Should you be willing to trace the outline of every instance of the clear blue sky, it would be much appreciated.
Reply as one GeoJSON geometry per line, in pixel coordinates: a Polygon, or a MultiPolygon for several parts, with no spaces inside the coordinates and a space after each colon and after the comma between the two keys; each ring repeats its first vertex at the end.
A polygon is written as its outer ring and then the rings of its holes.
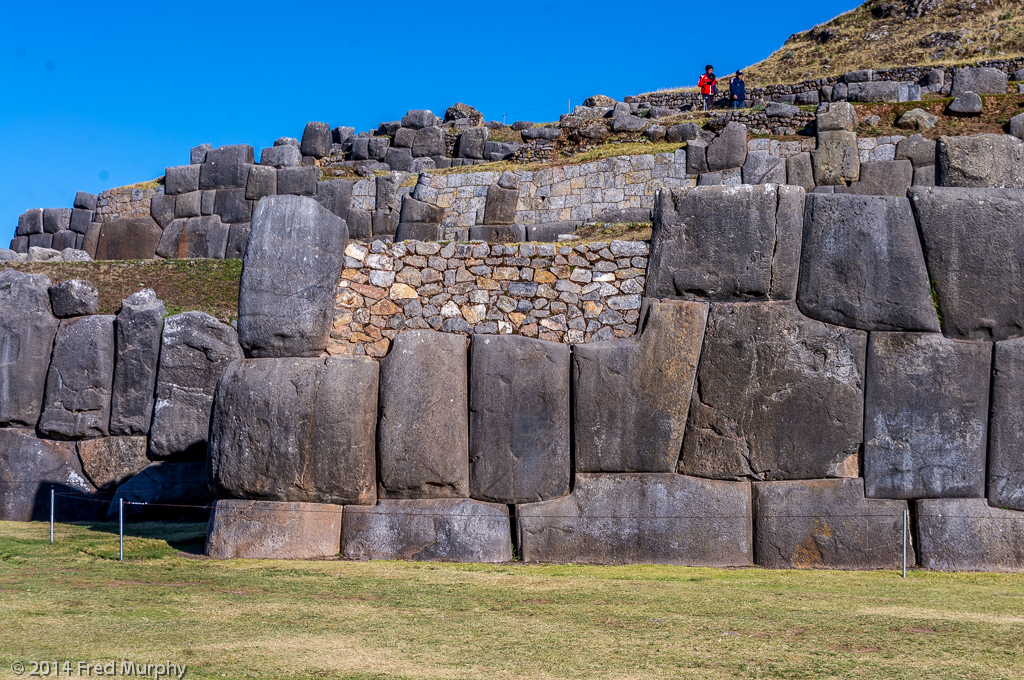
{"type": "Polygon", "coordinates": [[[783,0],[773,3],[733,0],[715,3],[568,1],[487,3],[361,2],[357,3],[171,2],[142,3],[36,2],[6,3],[0,28],[0,138],[4,147],[0,167],[0,248],[9,244],[20,212],[33,207],[70,207],[77,189],[93,192],[159,177],[167,166],[189,163],[189,147],[208,142],[214,145],[248,143],[259,149],[281,136],[300,136],[306,121],[315,120],[367,130],[412,108],[428,108],[439,114],[458,100],[477,107],[490,119],[554,120],[567,106],[597,92],[618,98],[659,88],[695,84],[704,64],[713,63],[719,76],[762,59],[791,36],[857,5],[853,0],[783,0]]]}

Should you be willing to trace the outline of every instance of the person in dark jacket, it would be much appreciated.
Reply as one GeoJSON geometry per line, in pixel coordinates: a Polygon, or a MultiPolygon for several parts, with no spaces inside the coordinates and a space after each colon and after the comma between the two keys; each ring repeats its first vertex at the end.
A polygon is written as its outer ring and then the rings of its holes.
{"type": "Polygon", "coordinates": [[[745,83],[742,70],[738,70],[729,83],[733,109],[741,108],[745,108],[745,83]]]}

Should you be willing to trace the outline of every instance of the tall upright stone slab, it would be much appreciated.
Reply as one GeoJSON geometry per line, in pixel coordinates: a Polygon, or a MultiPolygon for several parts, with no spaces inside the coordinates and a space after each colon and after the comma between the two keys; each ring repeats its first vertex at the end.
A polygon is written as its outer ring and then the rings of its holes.
{"type": "Polygon", "coordinates": [[[576,472],[673,472],[678,462],[708,311],[707,304],[681,301],[652,300],[648,303],[640,335],[618,340],[576,345],[573,357],[574,382],[575,464],[576,472]]]}
{"type": "Polygon", "coordinates": [[[1024,511],[1024,337],[996,343],[993,359],[990,426],[988,448],[987,487],[986,497],[996,507],[1024,511]]]}
{"type": "Polygon", "coordinates": [[[216,559],[311,559],[332,557],[339,554],[344,508],[337,505],[232,499],[221,499],[216,501],[211,515],[205,553],[209,557],[216,559]]]}
{"type": "Polygon", "coordinates": [[[539,501],[560,497],[568,493],[571,472],[570,451],[570,351],[568,345],[513,335],[474,335],[471,344],[470,399],[470,488],[473,499],[507,504],[539,501]]]}
{"type": "Polygon", "coordinates": [[[984,500],[980,499],[927,499],[914,502],[920,548],[920,565],[926,568],[943,571],[1024,572],[1024,513],[991,507],[984,500]]]}
{"type": "Polygon", "coordinates": [[[859,180],[860,164],[855,130],[858,120],[853,104],[846,102],[832,102],[826,111],[817,115],[816,124],[817,145],[815,150],[810,152],[815,183],[819,185],[839,185],[847,181],[859,180]]]}
{"type": "Polygon", "coordinates": [[[268,196],[261,200],[254,211],[240,282],[238,330],[239,340],[249,357],[316,356],[326,349],[332,324],[336,290],[340,278],[344,247],[348,239],[347,223],[312,199],[297,196],[268,196]]]}
{"type": "Polygon", "coordinates": [[[23,273],[13,269],[0,270],[0,427],[35,427],[41,413],[47,374],[54,339],[59,323],[52,313],[48,291],[51,281],[45,275],[23,273]]]}
{"type": "Polygon", "coordinates": [[[516,511],[520,552],[525,562],[566,562],[592,564],[647,563],[713,567],[748,566],[753,563],[750,484],[701,479],[672,474],[599,474],[581,473],[577,475],[572,495],[555,500],[518,505],[516,511]]]}
{"type": "Polygon", "coordinates": [[[1019,265],[1024,259],[1024,189],[1006,189],[927,187],[914,187],[908,193],[922,239],[926,260],[941,312],[943,334],[952,338],[968,340],[1001,340],[1024,335],[1024,268],[1019,265]]]}
{"type": "Polygon", "coordinates": [[[166,317],[164,324],[157,376],[154,408],[150,436],[149,457],[154,460],[205,460],[210,419],[216,385],[227,365],[243,356],[235,330],[204,313],[193,311],[166,317]]]}
{"type": "Polygon", "coordinates": [[[939,331],[939,321],[931,297],[928,273],[909,201],[904,197],[813,194],[806,198],[804,241],[801,251],[801,273],[797,297],[800,310],[809,317],[830,323],[866,330],[939,331]]]}
{"type": "Polygon", "coordinates": [[[758,304],[714,304],[711,308],[678,471],[684,474],[710,478],[769,480],[856,476],[863,431],[863,390],[867,333],[810,320],[799,313],[794,303],[778,302],[758,304]]]}
{"type": "Polygon", "coordinates": [[[44,408],[39,421],[38,429],[43,436],[58,439],[80,439],[106,436],[109,432],[110,404],[114,365],[114,315],[97,315],[72,318],[63,320],[56,334],[50,366],[47,376],[44,408]]]}
{"type": "Polygon", "coordinates": [[[344,356],[325,359],[315,358],[248,359],[231,363],[218,384],[211,427],[208,457],[211,481],[224,495],[261,500],[341,504],[373,504],[376,499],[375,431],[377,411],[378,365],[369,357],[344,356]]]}
{"type": "Polygon", "coordinates": [[[401,332],[393,341],[389,354],[380,361],[379,483],[378,498],[430,498],[465,497],[469,495],[469,447],[467,342],[463,336],[423,330],[401,332]]]}
{"type": "Polygon", "coordinates": [[[867,497],[905,499],[955,497],[982,497],[985,492],[986,449],[990,368],[992,349],[990,344],[953,341],[936,334],[877,332],[871,334],[868,349],[865,407],[864,477],[867,497]]]}
{"type": "MultiPolygon", "coordinates": [[[[753,484],[755,527],[755,561],[759,566],[772,568],[897,569],[902,564],[903,516],[908,504],[904,501],[865,499],[863,479],[853,479],[759,482],[753,484]]],[[[910,545],[909,563],[913,564],[913,545],[910,545]]]]}
{"type": "Polygon", "coordinates": [[[123,301],[115,320],[115,334],[116,354],[111,402],[110,433],[114,435],[146,435],[149,431],[152,418],[161,336],[166,309],[153,290],[145,289],[131,295],[123,301]]]}
{"type": "Polygon", "coordinates": [[[660,190],[655,201],[651,250],[646,295],[657,298],[676,297],[693,300],[738,301],[794,299],[797,285],[805,194],[801,187],[767,185],[707,186],[678,190],[660,190]]]}
{"type": "MultiPolygon", "coordinates": [[[[32,429],[0,429],[0,517],[0,521],[24,521],[41,520],[49,517],[50,486],[54,486],[61,494],[90,495],[96,491],[84,475],[72,442],[37,439],[32,429]]],[[[73,499],[61,498],[61,511],[56,516],[57,521],[80,519],[83,508],[77,506],[73,499]]]]}

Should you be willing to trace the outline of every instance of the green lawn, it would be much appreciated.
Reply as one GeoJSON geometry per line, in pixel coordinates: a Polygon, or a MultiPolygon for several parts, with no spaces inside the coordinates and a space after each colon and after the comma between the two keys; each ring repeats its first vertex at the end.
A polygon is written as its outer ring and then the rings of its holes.
{"type": "Polygon", "coordinates": [[[171,662],[188,664],[187,678],[702,678],[1020,678],[1024,672],[1024,575],[911,573],[905,581],[895,572],[724,570],[651,566],[599,567],[320,561],[212,561],[200,557],[204,525],[134,524],[123,564],[117,561],[116,526],[57,525],[57,544],[49,545],[47,524],[0,523],[0,678],[12,677],[11,664],[36,660],[171,662]]]}

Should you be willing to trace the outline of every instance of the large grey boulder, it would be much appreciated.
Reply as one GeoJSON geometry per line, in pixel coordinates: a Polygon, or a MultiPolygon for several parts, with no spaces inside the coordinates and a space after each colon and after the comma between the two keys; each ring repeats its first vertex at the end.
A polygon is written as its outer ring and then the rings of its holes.
{"type": "MultiPolygon", "coordinates": [[[[278,185],[277,181],[278,173],[277,169],[270,167],[265,167],[261,165],[252,167],[249,173],[246,187],[244,197],[247,201],[257,201],[265,196],[278,194],[278,185]]],[[[270,147],[270,149],[294,149],[294,147],[286,146],[281,147],[270,147]]]]}
{"type": "Polygon", "coordinates": [[[194,164],[192,165],[178,166],[166,168],[164,180],[165,195],[176,195],[189,193],[199,190],[201,164],[194,164]]]}
{"type": "Polygon", "coordinates": [[[309,166],[283,168],[276,171],[277,175],[277,193],[284,195],[307,196],[315,196],[320,175],[320,171],[317,167],[309,166]]]}
{"type": "Polygon", "coordinates": [[[80,279],[70,279],[49,287],[50,304],[55,317],[62,318],[96,314],[99,306],[99,292],[90,282],[80,279]]]}
{"type": "Polygon", "coordinates": [[[575,466],[577,472],[673,472],[677,464],[707,317],[707,305],[702,303],[662,300],[649,300],[639,335],[617,340],[576,345],[573,355],[575,466]]]}
{"type": "Polygon", "coordinates": [[[986,453],[990,369],[992,349],[989,343],[971,343],[949,340],[938,334],[878,332],[871,334],[868,350],[865,398],[864,469],[866,496],[874,498],[899,498],[982,497],[985,491],[986,453]]]}
{"type": "Polygon", "coordinates": [[[864,366],[867,333],[822,323],[804,317],[791,302],[775,302],[759,304],[713,304],[710,313],[678,471],[684,474],[720,479],[774,480],[856,476],[858,453],[862,442],[864,366]]]}
{"type": "Polygon", "coordinates": [[[707,157],[707,145],[702,139],[696,139],[687,142],[685,149],[686,153],[686,175],[692,175],[702,174],[708,172],[707,157]]]}
{"type": "Polygon", "coordinates": [[[40,415],[53,342],[59,322],[52,314],[49,293],[50,279],[44,275],[23,273],[14,269],[5,269],[0,272],[0,426],[14,426],[35,427],[40,415]]]}
{"type": "Polygon", "coordinates": [[[672,474],[597,474],[577,473],[572,495],[557,500],[516,506],[518,539],[522,560],[529,562],[566,562],[596,564],[647,563],[716,567],[749,566],[753,562],[750,492],[750,484],[708,480],[672,474]]]}
{"type": "MultiPolygon", "coordinates": [[[[272,147],[267,147],[262,150],[260,160],[260,165],[280,168],[289,167],[297,167],[301,165],[302,154],[298,147],[288,144],[283,145],[276,145],[272,147]]],[[[250,169],[250,182],[252,173],[254,169],[250,169]]]]}
{"type": "Polygon", "coordinates": [[[915,169],[928,166],[934,166],[936,162],[936,141],[925,138],[919,134],[915,134],[900,141],[896,144],[895,160],[909,160],[915,169]]]}
{"type": "Polygon", "coordinates": [[[920,87],[917,83],[894,81],[873,81],[871,82],[848,83],[846,97],[849,101],[858,102],[896,102],[919,101],[921,97],[920,87]]]}
{"type": "Polygon", "coordinates": [[[937,145],[937,185],[949,187],[1024,188],[1024,141],[1010,135],[985,133],[969,136],[955,137],[941,136],[937,145]]]}
{"type": "Polygon", "coordinates": [[[83,247],[95,260],[117,260],[152,259],[163,234],[162,228],[150,217],[134,217],[117,219],[100,224],[96,223],[98,231],[95,252],[84,245],[89,243],[89,234],[87,234],[83,247]]]}
{"type": "Polygon", "coordinates": [[[115,435],[145,435],[149,432],[153,413],[155,389],[162,331],[166,309],[153,290],[145,288],[123,300],[115,321],[115,340],[116,352],[111,401],[110,432],[115,435]]]}
{"type": "Polygon", "coordinates": [[[805,193],[800,187],[769,185],[713,186],[671,191],[663,188],[656,197],[653,218],[653,230],[646,294],[651,297],[681,297],[685,299],[740,300],[792,299],[796,293],[805,193]]]}
{"type": "Polygon", "coordinates": [[[854,132],[841,130],[833,131],[819,131],[817,135],[817,147],[811,154],[815,183],[819,185],[838,185],[859,179],[860,163],[857,147],[857,138],[854,132]]]}
{"type": "Polygon", "coordinates": [[[902,129],[924,131],[932,128],[938,123],[938,117],[931,113],[920,108],[915,108],[901,114],[895,123],[895,127],[902,129]]]}
{"type": "Polygon", "coordinates": [[[381,500],[374,506],[346,506],[342,536],[342,555],[347,559],[367,560],[392,559],[431,561],[492,563],[511,561],[512,546],[508,507],[466,499],[437,499],[432,500],[381,500]]]}
{"type": "Polygon", "coordinates": [[[109,433],[110,403],[114,364],[114,315],[95,315],[62,320],[56,335],[49,371],[47,376],[44,406],[38,428],[42,435],[57,439],[75,439],[105,436],[109,433]]]}
{"type": "Polygon", "coordinates": [[[786,159],[761,151],[748,152],[742,168],[742,179],[744,184],[786,184],[786,159]]]}
{"type": "Polygon", "coordinates": [[[484,224],[491,225],[505,225],[514,224],[519,196],[519,189],[508,189],[495,184],[488,186],[484,212],[484,224]]]}
{"type": "Polygon", "coordinates": [[[207,556],[216,559],[310,559],[333,557],[340,552],[341,533],[344,508],[336,505],[308,503],[231,499],[216,500],[211,514],[205,552],[207,556]]]}
{"type": "Polygon", "coordinates": [[[465,497],[469,495],[469,451],[467,343],[463,336],[423,330],[401,332],[393,341],[390,352],[380,363],[380,420],[378,430],[379,498],[428,498],[465,497]]]}
{"type": "Polygon", "coordinates": [[[791,118],[801,113],[801,109],[797,106],[783,102],[777,102],[773,101],[766,104],[764,108],[764,114],[769,118],[791,118]]]}
{"type": "Polygon", "coordinates": [[[976,115],[981,113],[983,109],[983,102],[979,95],[973,92],[964,92],[956,96],[948,107],[948,111],[953,114],[964,116],[969,115],[976,115]]]}
{"type": "Polygon", "coordinates": [[[443,156],[446,152],[446,136],[444,131],[439,127],[433,126],[429,126],[416,130],[414,137],[412,148],[412,154],[414,158],[420,157],[443,156]]]}
{"type": "Polygon", "coordinates": [[[0,429],[0,490],[0,521],[27,521],[48,519],[50,507],[50,487],[63,496],[58,501],[55,513],[58,523],[81,518],[82,506],[96,506],[91,503],[77,501],[62,495],[90,495],[96,491],[86,478],[75,451],[75,443],[37,439],[31,429],[0,429]]]}
{"type": "MultiPolygon", "coordinates": [[[[317,182],[317,186],[315,198],[325,208],[343,220],[348,220],[354,183],[350,180],[328,180],[317,182]]],[[[378,178],[378,194],[380,181],[378,178]]]]}
{"type": "Polygon", "coordinates": [[[235,330],[204,313],[193,311],[166,317],[164,324],[156,385],[149,454],[153,460],[169,459],[202,460],[206,457],[208,431],[215,389],[219,379],[229,363],[243,357],[235,330]]]}
{"type": "Polygon", "coordinates": [[[402,201],[401,216],[401,221],[403,222],[440,224],[443,220],[444,214],[444,209],[432,204],[419,200],[407,195],[402,201]]]}
{"type": "Polygon", "coordinates": [[[858,121],[854,105],[846,102],[835,102],[830,104],[826,110],[816,115],[816,132],[845,131],[851,132],[855,131],[858,121]]]}
{"type": "MultiPolygon", "coordinates": [[[[762,567],[773,568],[898,569],[902,562],[903,530],[903,515],[908,506],[904,500],[865,500],[863,479],[847,479],[765,482],[753,483],[755,563],[762,567]]],[[[908,531],[908,562],[913,566],[914,554],[908,531]]]]}
{"type": "Polygon", "coordinates": [[[194,258],[223,259],[226,253],[227,243],[230,233],[230,226],[222,222],[219,215],[173,219],[163,231],[155,252],[161,257],[168,259],[190,259],[194,258]]]}
{"type": "Polygon", "coordinates": [[[432,126],[436,126],[441,121],[429,110],[409,110],[401,120],[401,126],[405,128],[412,128],[416,130],[432,126]]]}
{"type": "Polygon", "coordinates": [[[102,490],[112,490],[146,468],[150,463],[147,457],[147,438],[143,436],[114,436],[78,441],[76,449],[83,471],[95,487],[102,490]]]}
{"type": "Polygon", "coordinates": [[[479,159],[484,159],[484,150],[486,143],[489,139],[489,130],[484,127],[476,127],[463,131],[459,136],[457,146],[458,157],[462,158],[479,159]]]}
{"type": "Polygon", "coordinates": [[[804,241],[801,251],[801,274],[797,297],[800,310],[809,317],[830,323],[866,330],[900,330],[939,331],[939,321],[931,296],[930,281],[909,201],[905,198],[892,196],[861,196],[838,194],[810,194],[806,201],[804,241]]]}
{"type": "Polygon", "coordinates": [[[315,158],[322,158],[330,155],[332,139],[332,133],[329,125],[321,122],[309,122],[305,127],[300,144],[300,151],[303,156],[311,156],[315,158]]]}
{"type": "Polygon", "coordinates": [[[1024,510],[1024,409],[1024,337],[996,343],[994,352],[991,397],[991,410],[987,470],[987,498],[996,507],[1024,510]]]}
{"type": "Polygon", "coordinates": [[[1006,72],[998,68],[984,67],[976,67],[974,68],[962,68],[954,70],[950,96],[955,97],[967,92],[990,95],[1005,95],[1007,91],[1008,76],[1006,72]]]}
{"type": "Polygon", "coordinates": [[[742,167],[746,158],[747,146],[747,130],[745,125],[737,122],[729,122],[721,132],[707,145],[707,163],[709,171],[713,172],[723,170],[742,167]]]}
{"type": "Polygon", "coordinates": [[[921,567],[943,571],[1024,572],[1024,513],[991,507],[982,499],[929,499],[915,501],[921,567]]]}
{"type": "Polygon", "coordinates": [[[213,498],[207,483],[205,462],[176,462],[162,461],[152,463],[142,471],[117,488],[107,511],[107,521],[117,521],[120,500],[125,500],[124,519],[145,520],[203,521],[208,517],[207,505],[213,498]],[[151,504],[159,506],[151,508],[131,504],[151,504]],[[160,504],[180,507],[159,507],[160,504]],[[198,506],[192,509],[180,506],[198,506]]]}
{"type": "Polygon", "coordinates": [[[908,193],[922,239],[926,261],[941,313],[943,334],[952,338],[970,340],[1000,340],[1024,335],[1024,270],[1020,266],[1024,253],[1024,241],[1021,236],[1024,225],[1024,191],[1017,189],[976,189],[933,187],[914,187],[908,193]]]}
{"type": "Polygon", "coordinates": [[[815,187],[815,183],[811,158],[811,154],[805,151],[789,157],[785,160],[786,179],[785,183],[794,186],[798,186],[804,188],[805,192],[811,192],[815,187]]]}
{"type": "Polygon", "coordinates": [[[571,471],[570,444],[570,354],[569,345],[538,340],[516,335],[474,335],[471,343],[470,424],[470,494],[474,499],[502,503],[524,503],[555,498],[568,494],[571,471]]]}
{"type": "Polygon", "coordinates": [[[375,435],[378,388],[378,366],[370,357],[345,356],[329,358],[286,358],[248,359],[231,363],[218,384],[210,430],[208,457],[211,481],[223,495],[250,499],[341,504],[372,504],[376,499],[375,435]]]}
{"type": "Polygon", "coordinates": [[[914,169],[910,161],[906,160],[866,162],[860,163],[860,171],[859,180],[850,184],[849,187],[837,187],[837,193],[841,188],[843,193],[865,195],[906,197],[906,192],[913,183],[914,169]]]}
{"type": "Polygon", "coordinates": [[[690,141],[698,138],[702,129],[693,122],[687,122],[674,125],[668,128],[666,132],[666,140],[671,143],[678,143],[686,141],[690,141]]]}
{"type": "Polygon", "coordinates": [[[254,162],[254,152],[253,147],[246,145],[230,145],[217,148],[212,148],[207,151],[206,158],[200,169],[199,190],[239,188],[246,186],[249,169],[254,162]]]}
{"type": "Polygon", "coordinates": [[[240,281],[238,331],[239,341],[250,357],[316,356],[326,348],[333,319],[335,296],[348,235],[346,223],[312,199],[293,196],[275,196],[262,199],[255,209],[240,281]]]}

